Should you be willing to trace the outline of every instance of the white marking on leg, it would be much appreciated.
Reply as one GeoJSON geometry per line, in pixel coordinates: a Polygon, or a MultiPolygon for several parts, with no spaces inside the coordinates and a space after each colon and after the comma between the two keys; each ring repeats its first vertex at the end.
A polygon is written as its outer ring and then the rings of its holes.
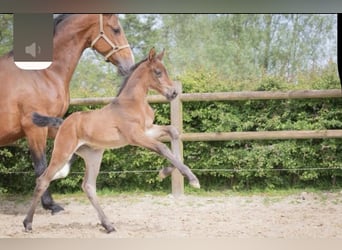
{"type": "Polygon", "coordinates": [[[153,126],[145,130],[145,135],[151,138],[157,139],[164,135],[166,135],[164,129],[164,127],[163,126],[153,125],[153,126]]]}
{"type": "Polygon", "coordinates": [[[145,134],[149,137],[150,137],[154,138],[158,136],[159,135],[159,131],[156,131],[156,130],[152,128],[147,130],[146,129],[145,134]]]}
{"type": "MultiPolygon", "coordinates": [[[[58,171],[54,176],[52,180],[54,180],[67,177],[70,171],[71,163],[70,164],[71,157],[71,155],[68,161],[63,167],[63,168],[58,171]]],[[[81,146],[85,144],[85,141],[81,140],[78,143],[77,147],[76,147],[75,151],[81,146]]]]}
{"type": "Polygon", "coordinates": [[[64,178],[69,174],[70,170],[70,167],[71,165],[69,161],[68,163],[64,165],[62,169],[57,172],[54,176],[52,180],[63,178],[64,178]]]}

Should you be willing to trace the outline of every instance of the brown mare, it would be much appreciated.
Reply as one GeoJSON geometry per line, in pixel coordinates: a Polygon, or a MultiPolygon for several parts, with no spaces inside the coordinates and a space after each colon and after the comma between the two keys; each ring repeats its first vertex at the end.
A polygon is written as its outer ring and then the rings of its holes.
{"type": "MultiPolygon", "coordinates": [[[[48,136],[54,138],[57,128],[38,127],[32,123],[32,112],[36,111],[49,116],[62,117],[66,112],[69,105],[69,83],[82,53],[87,47],[91,47],[103,55],[109,61],[118,67],[120,73],[126,74],[134,63],[133,55],[116,14],[74,14],[72,15],[61,15],[55,19],[55,31],[53,41],[53,63],[48,69],[27,71],[17,68],[14,63],[12,51],[0,58],[0,80],[1,84],[0,99],[0,145],[4,146],[24,137],[27,137],[36,176],[40,176],[46,168],[46,141],[48,136]]],[[[42,197],[42,204],[45,209],[49,209],[54,213],[64,209],[55,203],[47,190],[42,197]]]]}
{"type": "MultiPolygon", "coordinates": [[[[131,73],[124,82],[117,96],[112,102],[101,109],[90,111],[73,113],[62,123],[57,133],[50,163],[46,170],[37,180],[37,184],[34,193],[32,204],[23,223],[26,231],[32,230],[32,221],[35,210],[41,196],[48,187],[52,180],[66,176],[69,172],[71,156],[75,153],[84,159],[86,168],[82,187],[97,212],[102,225],[108,233],[115,230],[104,213],[98,202],[96,194],[96,181],[99,171],[103,153],[106,148],[119,148],[129,144],[146,148],[158,153],[168,159],[182,174],[188,178],[190,185],[196,188],[200,187],[198,179],[187,166],[182,163],[170,150],[167,146],[156,139],[169,134],[172,140],[177,140],[178,136],[177,128],[170,126],[159,126],[153,124],[154,112],[148,103],[146,97],[149,89],[156,90],[170,100],[174,99],[177,95],[173,81],[169,79],[168,74],[162,62],[163,52],[157,56],[152,48],[147,58],[134,66],[131,73]]],[[[42,120],[55,118],[34,114],[42,120]]],[[[38,125],[45,126],[47,122],[38,125]]]]}

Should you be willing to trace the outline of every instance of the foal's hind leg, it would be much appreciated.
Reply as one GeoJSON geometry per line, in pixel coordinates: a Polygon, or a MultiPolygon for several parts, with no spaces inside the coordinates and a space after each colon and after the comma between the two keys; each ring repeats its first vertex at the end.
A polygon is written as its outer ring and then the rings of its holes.
{"type": "Polygon", "coordinates": [[[37,183],[34,192],[33,200],[30,208],[23,222],[25,229],[25,231],[30,231],[32,230],[32,226],[33,216],[35,212],[35,210],[38,204],[39,200],[43,194],[47,189],[49,185],[50,181],[48,180],[44,174],[43,174],[37,179],[37,183]]]}
{"type": "MultiPolygon", "coordinates": [[[[75,134],[69,133],[69,130],[66,128],[65,130],[60,132],[56,138],[52,155],[49,165],[41,176],[37,180],[36,185],[33,196],[33,200],[29,210],[23,222],[26,231],[32,230],[32,223],[34,214],[40,198],[47,189],[51,181],[61,176],[59,173],[72,158],[73,154],[79,145],[75,134]]],[[[74,132],[76,130],[70,130],[74,132]]]]}
{"type": "Polygon", "coordinates": [[[93,149],[87,146],[83,146],[78,149],[76,153],[84,159],[86,166],[86,170],[84,179],[82,184],[82,188],[86,194],[93,206],[97,212],[102,225],[108,233],[115,231],[115,229],[109,221],[107,217],[101,207],[98,201],[96,193],[96,181],[100,168],[102,158],[104,150],[100,149],[100,150],[93,149]]]}
{"type": "MultiPolygon", "coordinates": [[[[34,166],[35,176],[38,178],[43,173],[47,166],[46,155],[47,128],[41,128],[37,127],[31,123],[25,125],[25,131],[27,138],[34,166]]],[[[47,189],[41,197],[42,206],[46,209],[51,210],[52,215],[60,211],[65,210],[61,206],[55,203],[51,195],[47,189]]]]}
{"type": "Polygon", "coordinates": [[[39,178],[37,178],[36,182],[36,186],[34,191],[32,203],[30,208],[23,222],[25,229],[25,231],[31,231],[32,229],[32,223],[35,210],[39,202],[39,200],[46,191],[50,183],[54,178],[55,174],[69,161],[66,159],[71,159],[71,153],[69,157],[70,158],[67,158],[57,163],[50,164],[49,166],[39,178]]]}

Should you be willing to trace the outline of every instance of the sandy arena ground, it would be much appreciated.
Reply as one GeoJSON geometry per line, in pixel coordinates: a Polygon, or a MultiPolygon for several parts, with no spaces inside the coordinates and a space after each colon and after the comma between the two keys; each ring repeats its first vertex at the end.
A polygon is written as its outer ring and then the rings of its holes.
{"type": "Polygon", "coordinates": [[[105,212],[118,231],[107,235],[100,224],[94,209],[85,196],[77,195],[59,196],[55,199],[64,206],[65,211],[53,216],[39,206],[33,221],[33,229],[31,233],[24,232],[22,222],[30,203],[30,199],[20,200],[13,197],[0,197],[0,238],[7,238],[145,238],[256,238],[313,239],[342,238],[342,190],[341,192],[303,193],[285,196],[269,195],[233,196],[198,196],[188,195],[176,198],[170,195],[117,195],[100,197],[100,202],[105,212]]]}

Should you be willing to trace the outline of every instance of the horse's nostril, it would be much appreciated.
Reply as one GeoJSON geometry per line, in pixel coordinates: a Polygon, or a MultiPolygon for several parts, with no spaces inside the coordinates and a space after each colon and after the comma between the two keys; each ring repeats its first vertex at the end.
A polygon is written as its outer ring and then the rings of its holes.
{"type": "Polygon", "coordinates": [[[178,94],[179,93],[175,90],[171,90],[173,91],[169,91],[166,95],[167,99],[170,100],[171,100],[175,99],[178,94]]]}
{"type": "Polygon", "coordinates": [[[178,94],[178,93],[175,89],[172,95],[174,96],[172,97],[176,97],[178,94]]]}

